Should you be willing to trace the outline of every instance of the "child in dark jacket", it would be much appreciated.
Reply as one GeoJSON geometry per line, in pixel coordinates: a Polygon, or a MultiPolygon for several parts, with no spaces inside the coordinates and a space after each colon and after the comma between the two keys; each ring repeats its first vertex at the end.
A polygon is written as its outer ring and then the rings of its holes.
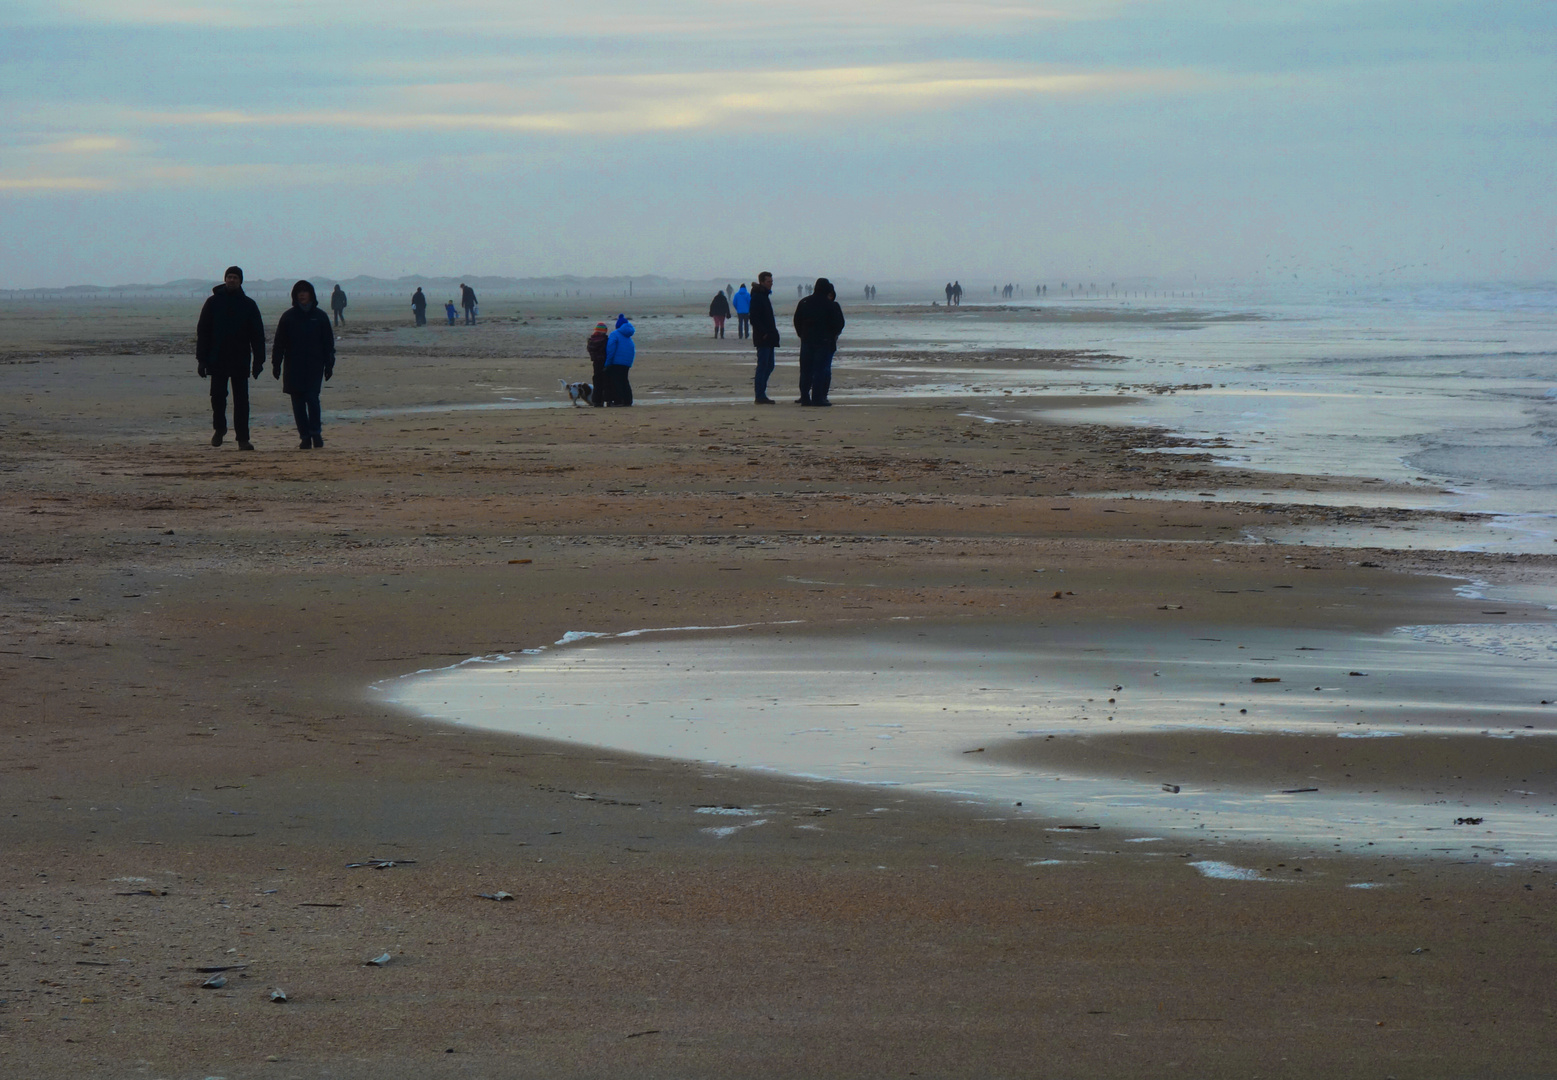
{"type": "Polygon", "coordinates": [[[607,389],[605,372],[606,350],[609,331],[606,323],[600,321],[586,342],[586,348],[592,364],[592,387],[591,404],[596,407],[601,407],[606,403],[607,389]]]}

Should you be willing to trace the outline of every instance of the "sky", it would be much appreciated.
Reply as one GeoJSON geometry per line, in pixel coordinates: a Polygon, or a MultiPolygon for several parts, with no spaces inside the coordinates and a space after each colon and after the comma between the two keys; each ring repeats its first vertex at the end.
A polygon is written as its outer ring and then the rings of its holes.
{"type": "Polygon", "coordinates": [[[1169,286],[1295,282],[1318,286],[1557,280],[1557,4],[1547,0],[828,0],[748,2],[319,0],[242,3],[195,0],[8,0],[0,9],[0,289],[213,278],[235,261],[251,276],[658,274],[688,278],[747,278],[758,270],[859,281],[1137,281],[1169,286]]]}

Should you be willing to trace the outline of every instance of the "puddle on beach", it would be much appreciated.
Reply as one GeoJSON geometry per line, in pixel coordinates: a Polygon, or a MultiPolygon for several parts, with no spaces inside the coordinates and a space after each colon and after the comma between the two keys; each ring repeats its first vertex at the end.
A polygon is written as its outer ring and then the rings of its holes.
{"type": "Polygon", "coordinates": [[[1198,628],[1167,634],[1137,630],[1082,631],[1031,626],[935,626],[903,621],[849,633],[804,633],[785,625],[708,635],[576,635],[529,655],[463,664],[380,683],[375,689],[400,707],[441,722],[718,765],[933,793],[1074,826],[1103,826],[1111,842],[1139,839],[1143,851],[1246,841],[1310,852],[1408,853],[1482,862],[1557,859],[1557,705],[1552,672],[1557,640],[1550,626],[1416,627],[1382,635],[1198,628]]]}

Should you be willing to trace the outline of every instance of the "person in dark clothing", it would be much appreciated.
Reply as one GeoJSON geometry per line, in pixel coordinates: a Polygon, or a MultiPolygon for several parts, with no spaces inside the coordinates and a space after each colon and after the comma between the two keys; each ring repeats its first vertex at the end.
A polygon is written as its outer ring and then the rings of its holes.
{"type": "Polygon", "coordinates": [[[605,372],[606,350],[609,332],[606,322],[599,322],[586,342],[586,348],[592,364],[592,389],[591,404],[597,408],[605,405],[608,391],[605,372]]]}
{"type": "Polygon", "coordinates": [[[755,400],[756,404],[774,404],[767,394],[768,381],[775,367],[775,350],[781,343],[771,299],[774,275],[764,270],[751,290],[749,313],[751,339],[756,351],[755,400]]]}
{"type": "Polygon", "coordinates": [[[714,323],[714,338],[724,338],[724,323],[731,313],[729,301],[726,294],[722,291],[716,293],[711,303],[709,313],[714,323]]]}
{"type": "Polygon", "coordinates": [[[255,301],[242,291],[243,271],[232,265],[225,271],[223,284],[215,287],[203,305],[197,326],[196,354],[198,375],[209,378],[214,431],[210,445],[220,446],[227,431],[226,404],[229,382],[233,390],[233,425],[240,451],[253,451],[250,441],[248,383],[251,376],[257,379],[263,370],[265,358],[265,338],[262,317],[255,301]]]}
{"type": "Polygon", "coordinates": [[[464,320],[467,325],[474,325],[476,321],[477,298],[473,289],[461,282],[461,305],[464,311],[464,320]]]}
{"type": "Polygon", "coordinates": [[[330,305],[334,318],[334,325],[340,325],[344,323],[344,311],[348,303],[347,296],[337,282],[333,288],[330,300],[330,305]]]}
{"type": "Polygon", "coordinates": [[[416,288],[411,301],[416,326],[424,326],[426,322],[427,301],[420,286],[416,288]]]}
{"type": "Polygon", "coordinates": [[[829,406],[828,393],[830,388],[832,359],[836,349],[837,338],[844,328],[845,320],[831,284],[826,278],[818,278],[811,293],[798,303],[793,318],[794,327],[800,339],[800,397],[797,402],[804,406],[829,406]]]}
{"type": "Polygon", "coordinates": [[[291,289],[292,305],[280,318],[272,344],[272,368],[274,377],[282,380],[282,390],[292,398],[294,416],[300,437],[299,450],[322,447],[320,394],[323,382],[332,378],[335,361],[335,340],[330,319],[319,309],[311,283],[300,279],[291,289]]]}

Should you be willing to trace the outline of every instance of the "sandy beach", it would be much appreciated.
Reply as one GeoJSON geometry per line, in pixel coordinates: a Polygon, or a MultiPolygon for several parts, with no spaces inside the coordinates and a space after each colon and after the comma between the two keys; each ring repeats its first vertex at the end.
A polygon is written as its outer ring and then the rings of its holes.
{"type": "MultiPolygon", "coordinates": [[[[1398,626],[1548,619],[1542,607],[1456,596],[1457,579],[1547,582],[1557,557],[1247,543],[1250,528],[1299,528],[1323,519],[1301,498],[1265,504],[1108,498],[1108,492],[1359,488],[1344,478],[1245,472],[1196,453],[1140,455],[1177,442],[1165,434],[1085,423],[989,423],[987,395],[885,396],[938,378],[924,364],[1031,372],[1107,362],[1089,350],[1009,349],[852,361],[840,353],[832,410],[794,408],[795,351],[781,350],[774,409],[750,405],[751,350],[707,337],[706,304],[638,300],[634,409],[570,409],[557,382],[586,377],[583,338],[617,301],[487,299],[478,327],[406,327],[402,304],[354,299],[325,401],[324,449],[298,452],[286,400],[269,374],[253,386],[255,453],[212,447],[205,383],[193,374],[194,304],[10,304],[0,322],[0,740],[0,1071],[9,1076],[277,1077],[1548,1076],[1557,1073],[1555,867],[1535,860],[1497,869],[1463,857],[1337,855],[1275,844],[1205,845],[1177,836],[1149,853],[1120,831],[929,795],[809,780],[434,724],[376,699],[373,683],[467,659],[552,645],[569,632],[781,622],[818,639],[911,618],[922,628],[980,625],[1013,640],[1033,622],[1103,639],[1124,628],[1385,633],[1398,626]],[[707,810],[759,808],[768,825],[719,835],[707,810]]],[[[1300,788],[1321,768],[1356,784],[1486,795],[1524,784],[1552,799],[1551,740],[1484,743],[1465,755],[1434,741],[1355,740],[1102,733],[989,747],[1002,761],[1144,778],[1300,788]]],[[[1358,501],[1348,521],[1435,520],[1358,501]]],[[[1026,408],[1084,408],[1093,399],[1057,393],[1026,408]]],[[[922,321],[945,313],[882,307],[877,314],[922,321]]],[[[990,318],[1071,320],[1072,313],[1006,312],[990,318]]]]}

